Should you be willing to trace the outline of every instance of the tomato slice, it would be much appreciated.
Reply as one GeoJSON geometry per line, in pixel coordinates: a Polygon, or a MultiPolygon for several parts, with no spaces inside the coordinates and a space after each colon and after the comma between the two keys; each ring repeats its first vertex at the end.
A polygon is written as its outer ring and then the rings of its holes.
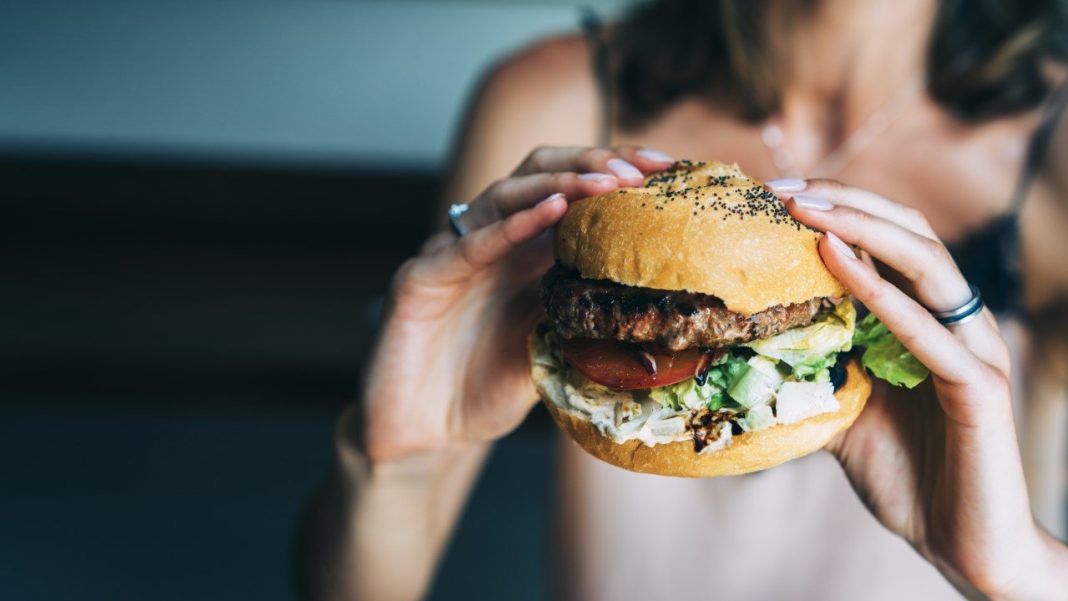
{"type": "Polygon", "coordinates": [[[677,352],[645,347],[619,341],[578,338],[568,340],[561,338],[560,344],[563,357],[569,364],[590,380],[615,390],[628,390],[652,388],[676,383],[694,376],[701,365],[705,351],[695,348],[677,352]],[[655,374],[651,372],[640,356],[643,351],[651,356],[656,366],[655,374]]]}

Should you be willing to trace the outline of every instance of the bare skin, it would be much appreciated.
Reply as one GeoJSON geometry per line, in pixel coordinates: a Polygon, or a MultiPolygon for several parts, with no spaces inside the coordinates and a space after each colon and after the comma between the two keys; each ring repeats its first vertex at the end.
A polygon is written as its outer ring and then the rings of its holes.
{"type": "Polygon", "coordinates": [[[875,393],[857,422],[828,446],[844,467],[848,479],[875,517],[886,527],[908,541],[960,591],[971,598],[1020,599],[1057,598],[1068,583],[1068,549],[1034,526],[1012,419],[1009,353],[988,310],[981,318],[953,328],[942,328],[924,308],[949,309],[968,298],[967,284],[924,217],[918,213],[870,193],[831,182],[812,181],[806,189],[829,204],[786,202],[789,209],[800,221],[831,234],[821,241],[820,252],[829,269],[932,371],[934,400],[924,403],[884,386],[875,393]],[[890,268],[903,284],[900,289],[854,255],[845,243],[856,245],[890,268]]]}
{"type": "MultiPolygon", "coordinates": [[[[522,342],[537,314],[536,279],[552,261],[543,236],[572,200],[635,182],[607,163],[619,157],[646,174],[667,165],[637,147],[661,148],[678,157],[735,159],[757,178],[777,177],[755,129],[695,99],[681,103],[639,131],[614,133],[620,148],[585,150],[595,143],[598,105],[583,41],[569,38],[546,42],[501,65],[486,82],[474,106],[453,174],[450,199],[475,199],[483,227],[459,240],[447,232],[436,236],[398,272],[361,401],[362,420],[350,410],[338,428],[339,471],[322,503],[319,544],[324,560],[315,579],[321,597],[343,599],[414,599],[422,595],[474,478],[492,441],[514,429],[535,401],[522,342]],[[578,178],[583,173],[606,174],[599,181],[578,178]]],[[[960,591],[975,598],[1042,599],[1068,589],[1068,551],[1033,523],[1011,414],[1008,351],[990,317],[951,331],[934,324],[921,306],[954,306],[968,290],[939,240],[954,240],[1005,209],[1027,138],[1036,121],[1034,113],[965,128],[931,102],[923,99],[841,173],[841,178],[881,193],[811,181],[804,192],[831,201],[830,211],[788,204],[797,218],[857,245],[900,272],[893,285],[825,239],[820,250],[829,268],[933,370],[932,402],[894,403],[886,390],[877,393],[855,426],[830,446],[854,488],[880,523],[909,542],[960,591]]],[[[924,36],[916,23],[929,22],[932,2],[829,2],[814,18],[792,26],[790,44],[837,38],[839,45],[808,43],[807,63],[794,64],[784,94],[784,128],[800,143],[796,153],[811,165],[916,71],[924,36]]],[[[1061,128],[1048,168],[1036,184],[1023,214],[1025,297],[1033,311],[1068,299],[1067,183],[1068,132],[1061,128]]]]}

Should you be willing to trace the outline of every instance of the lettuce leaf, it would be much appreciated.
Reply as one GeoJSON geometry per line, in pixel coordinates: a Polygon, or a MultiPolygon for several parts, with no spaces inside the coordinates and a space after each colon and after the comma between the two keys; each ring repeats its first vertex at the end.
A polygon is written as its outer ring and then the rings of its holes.
{"type": "Polygon", "coordinates": [[[746,369],[735,380],[727,391],[728,395],[739,404],[750,409],[755,406],[767,403],[773,399],[776,391],[785,379],[784,374],[779,371],[775,360],[757,355],[747,360],[746,369]]]}
{"type": "Polygon", "coordinates": [[[761,404],[749,409],[742,418],[737,419],[738,424],[745,432],[754,432],[764,430],[776,423],[776,418],[769,404],[761,404]]]}
{"type": "Polygon", "coordinates": [[[865,347],[861,359],[863,365],[877,377],[897,386],[913,388],[925,380],[929,375],[929,370],[913,356],[874,314],[868,314],[857,326],[854,332],[852,341],[856,346],[865,347]]]}
{"type": "Polygon", "coordinates": [[[841,301],[832,312],[825,313],[810,325],[791,329],[771,337],[749,342],[744,345],[761,355],[781,361],[791,366],[794,376],[798,378],[808,378],[833,366],[837,357],[837,353],[850,350],[854,340],[853,335],[856,317],[856,312],[851,302],[841,301]]]}
{"type": "Polygon", "coordinates": [[[715,404],[717,410],[722,403],[722,388],[713,382],[706,379],[704,385],[697,385],[695,378],[689,378],[678,383],[651,389],[649,395],[663,407],[678,411],[685,409],[697,409],[703,406],[708,406],[711,410],[715,404]]]}
{"type": "Polygon", "coordinates": [[[694,377],[671,385],[651,389],[649,395],[663,407],[678,411],[688,408],[695,409],[703,406],[712,411],[718,410],[731,401],[730,397],[726,394],[726,390],[731,387],[748,367],[746,359],[729,352],[720,362],[709,367],[704,384],[698,385],[694,377]]]}

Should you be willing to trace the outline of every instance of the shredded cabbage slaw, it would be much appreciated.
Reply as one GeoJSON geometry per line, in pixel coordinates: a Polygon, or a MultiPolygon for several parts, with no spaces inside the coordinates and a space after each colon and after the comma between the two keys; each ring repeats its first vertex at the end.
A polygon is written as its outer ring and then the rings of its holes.
{"type": "Polygon", "coordinates": [[[876,376],[898,385],[913,387],[926,378],[928,372],[872,314],[857,324],[853,303],[843,300],[816,318],[813,323],[732,348],[700,378],[691,378],[671,385],[646,390],[614,391],[586,379],[562,359],[554,329],[546,328],[542,347],[549,351],[535,360],[561,374],[556,397],[566,399],[565,410],[579,414],[597,427],[601,434],[618,443],[636,439],[649,446],[691,439],[688,418],[702,411],[727,413],[728,420],[721,423],[715,443],[700,452],[712,452],[730,443],[732,423],[746,432],[758,432],[779,424],[789,424],[840,409],[829,374],[841,354],[863,345],[862,363],[876,376]]]}

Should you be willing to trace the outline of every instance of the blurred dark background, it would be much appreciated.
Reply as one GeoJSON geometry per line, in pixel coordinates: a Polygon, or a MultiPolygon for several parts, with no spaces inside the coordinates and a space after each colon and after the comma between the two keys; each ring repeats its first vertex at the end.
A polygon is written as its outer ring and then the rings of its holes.
{"type": "MultiPolygon", "coordinates": [[[[495,59],[547,32],[574,29],[580,17],[576,3],[562,0],[451,2],[332,0],[8,0],[0,5],[0,275],[0,599],[291,599],[291,540],[302,503],[329,467],[332,420],[354,394],[390,273],[433,228],[447,153],[464,100],[481,71],[495,59]]],[[[538,413],[497,447],[451,548],[433,598],[468,598],[466,583],[477,578],[487,598],[546,598],[552,449],[545,417],[538,413]]],[[[606,14],[622,2],[583,2],[606,14]]]]}

